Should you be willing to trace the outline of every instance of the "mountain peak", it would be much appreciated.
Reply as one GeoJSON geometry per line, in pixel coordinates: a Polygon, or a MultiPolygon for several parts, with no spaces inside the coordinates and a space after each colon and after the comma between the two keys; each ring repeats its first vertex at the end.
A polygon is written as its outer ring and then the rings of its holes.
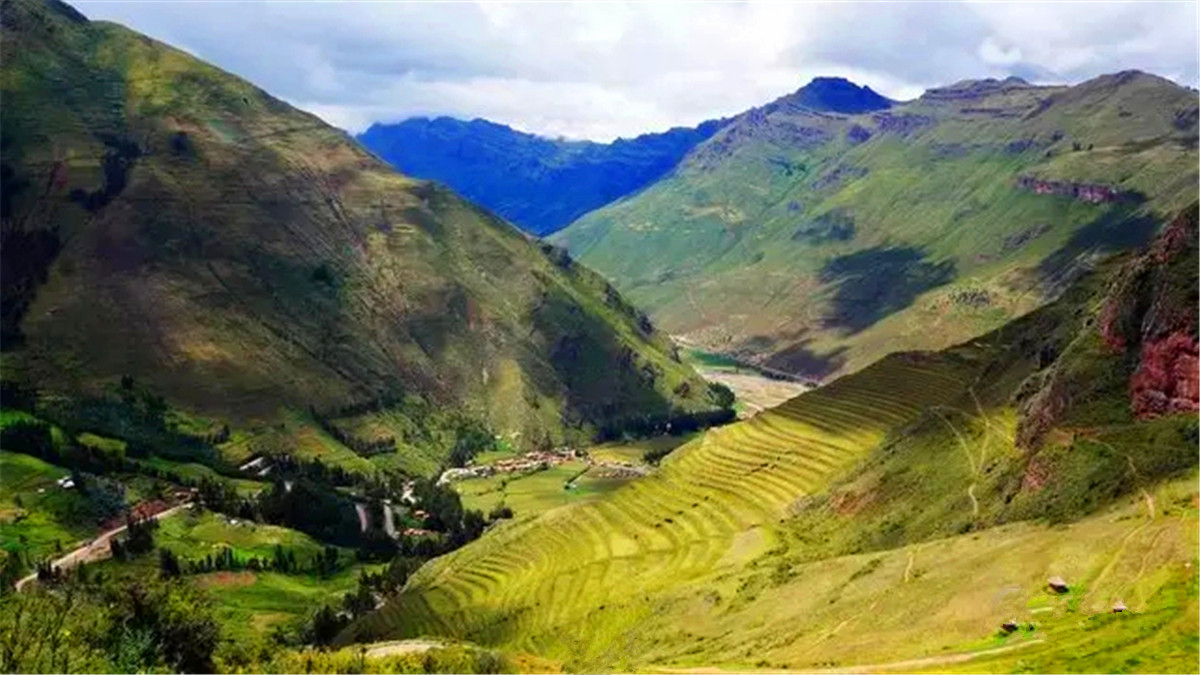
{"type": "Polygon", "coordinates": [[[849,80],[841,77],[815,77],[806,85],[784,99],[790,102],[813,110],[853,114],[868,112],[889,108],[893,105],[892,101],[866,86],[860,86],[849,80]]]}

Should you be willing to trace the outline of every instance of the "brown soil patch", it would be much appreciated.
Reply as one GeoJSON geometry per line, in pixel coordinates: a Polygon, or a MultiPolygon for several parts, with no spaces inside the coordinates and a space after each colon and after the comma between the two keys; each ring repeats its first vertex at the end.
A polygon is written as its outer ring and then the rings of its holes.
{"type": "Polygon", "coordinates": [[[1041,489],[1049,479],[1049,471],[1035,455],[1029,462],[1022,479],[1021,489],[1024,491],[1036,491],[1041,489]]]}
{"type": "Polygon", "coordinates": [[[837,514],[841,516],[851,516],[856,514],[875,501],[875,494],[871,492],[856,493],[854,492],[838,492],[831,496],[830,505],[837,514]]]}
{"type": "Polygon", "coordinates": [[[204,588],[223,587],[221,588],[248,586],[254,584],[256,580],[254,573],[247,571],[232,572],[230,571],[220,571],[207,574],[201,575],[196,578],[196,583],[199,587],[204,588]]]}

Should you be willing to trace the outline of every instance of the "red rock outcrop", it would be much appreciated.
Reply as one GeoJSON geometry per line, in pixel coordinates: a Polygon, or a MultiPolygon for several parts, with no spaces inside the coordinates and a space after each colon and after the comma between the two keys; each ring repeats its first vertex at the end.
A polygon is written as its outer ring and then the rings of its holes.
{"type": "Polygon", "coordinates": [[[1143,343],[1139,365],[1130,382],[1131,402],[1135,414],[1142,419],[1178,412],[1200,412],[1200,341],[1186,332],[1181,331],[1172,333],[1160,339],[1149,340],[1143,343]]]}

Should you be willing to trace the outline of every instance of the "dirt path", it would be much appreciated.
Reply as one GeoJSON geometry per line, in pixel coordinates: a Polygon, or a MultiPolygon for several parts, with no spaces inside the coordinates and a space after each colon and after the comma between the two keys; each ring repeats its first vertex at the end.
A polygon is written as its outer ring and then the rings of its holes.
{"type": "Polygon", "coordinates": [[[1039,638],[1000,647],[972,652],[959,653],[884,663],[856,665],[830,669],[794,669],[790,671],[764,670],[755,669],[734,671],[713,667],[685,668],[652,668],[654,672],[668,673],[681,675],[688,674],[709,674],[720,675],[736,672],[766,673],[773,672],[801,672],[828,675],[838,674],[871,673],[891,671],[910,672],[918,669],[944,665],[969,662],[977,658],[1005,653],[1022,649],[1045,642],[1043,638],[1039,638]]]}
{"type": "Polygon", "coordinates": [[[874,673],[888,671],[898,671],[907,672],[920,668],[968,662],[977,658],[1010,652],[1026,648],[1034,645],[1042,643],[1046,640],[1039,638],[1000,647],[972,652],[960,653],[885,663],[850,666],[841,668],[806,671],[812,673],[830,674],[841,673],[874,673]]]}
{"type": "MultiPolygon", "coordinates": [[[[940,407],[935,407],[931,409],[953,433],[957,439],[963,452],[967,459],[971,473],[972,479],[978,477],[980,463],[976,461],[974,457],[971,453],[966,439],[946,416],[940,407]]],[[[977,483],[973,480],[967,487],[967,493],[972,505],[972,513],[973,517],[977,518],[979,514],[979,504],[974,492],[977,483]]],[[[980,462],[982,461],[982,453],[980,462]]]]}
{"type": "MultiPolygon", "coordinates": [[[[50,563],[52,568],[66,570],[84,563],[92,562],[108,558],[111,554],[110,539],[128,529],[124,525],[102,533],[94,539],[75,549],[50,563]]],[[[186,502],[150,516],[155,519],[160,519],[168,517],[190,507],[193,502],[186,502]]],[[[18,592],[27,584],[36,580],[37,576],[36,572],[17,581],[15,587],[18,592]]]]}
{"type": "Polygon", "coordinates": [[[443,643],[431,640],[411,639],[396,641],[373,643],[362,646],[366,658],[377,658],[412,653],[420,653],[432,649],[444,647],[443,643]]]}

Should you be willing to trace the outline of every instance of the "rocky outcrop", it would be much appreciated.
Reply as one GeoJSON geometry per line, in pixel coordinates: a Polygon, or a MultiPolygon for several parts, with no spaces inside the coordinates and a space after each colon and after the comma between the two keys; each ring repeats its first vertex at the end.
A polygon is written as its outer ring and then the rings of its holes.
{"type": "Polygon", "coordinates": [[[1130,403],[1135,416],[1145,419],[1175,412],[1200,411],[1200,344],[1195,333],[1198,315],[1195,278],[1197,235],[1196,212],[1187,211],[1174,219],[1155,240],[1147,252],[1133,259],[1114,280],[1100,314],[1098,329],[1106,345],[1115,352],[1123,353],[1130,349],[1138,349],[1137,367],[1130,379],[1130,403]]]}
{"type": "Polygon", "coordinates": [[[1137,200],[1137,193],[1122,190],[1108,185],[1068,181],[1043,180],[1028,176],[1022,176],[1017,179],[1017,188],[1031,191],[1037,194],[1049,194],[1067,196],[1079,201],[1090,203],[1108,203],[1137,200]]]}
{"type": "Polygon", "coordinates": [[[963,81],[950,86],[926,90],[920,99],[924,101],[954,101],[975,100],[998,94],[1006,93],[1019,89],[1029,89],[1035,87],[1028,82],[1015,76],[999,80],[992,78],[963,81]]]}
{"type": "Polygon", "coordinates": [[[1138,369],[1131,379],[1130,392],[1133,411],[1138,418],[1145,419],[1178,412],[1195,412],[1200,410],[1200,344],[1194,336],[1185,331],[1181,331],[1143,343],[1138,369]]]}
{"type": "Polygon", "coordinates": [[[1067,349],[1064,334],[1043,343],[1034,338],[1020,348],[1027,358],[1036,358],[1036,369],[1015,397],[1021,404],[1016,438],[1019,447],[1035,451],[1049,432],[1069,419],[1076,404],[1086,407],[1099,399],[1119,400],[1128,395],[1129,410],[1136,419],[1200,411],[1200,342],[1197,338],[1197,322],[1200,317],[1197,241],[1197,209],[1195,205],[1179,214],[1142,253],[1128,257],[1112,274],[1096,298],[1101,304],[1095,328],[1108,350],[1067,349]],[[1115,377],[1094,377],[1101,371],[1115,377]]]}
{"type": "Polygon", "coordinates": [[[933,125],[935,121],[932,117],[915,114],[903,114],[881,113],[873,116],[872,118],[880,132],[907,135],[933,125]]]}

